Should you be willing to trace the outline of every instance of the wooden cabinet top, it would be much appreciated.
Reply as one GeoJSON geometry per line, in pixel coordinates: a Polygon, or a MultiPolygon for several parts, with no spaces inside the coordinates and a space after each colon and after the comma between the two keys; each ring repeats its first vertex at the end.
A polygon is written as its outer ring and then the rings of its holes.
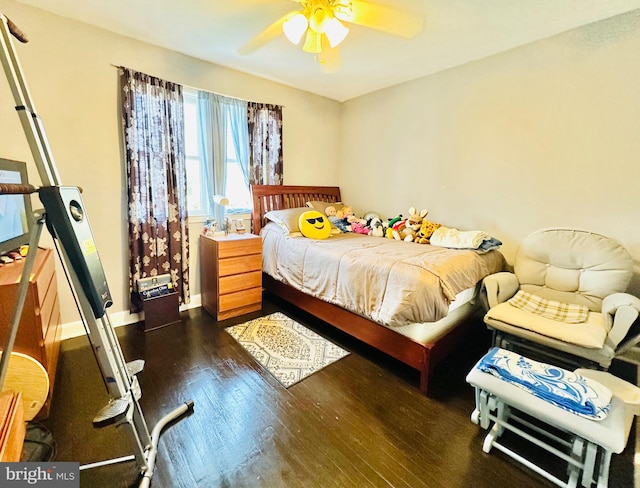
{"type": "Polygon", "coordinates": [[[201,239],[202,238],[218,242],[231,242],[248,240],[253,239],[262,239],[258,236],[250,233],[239,234],[235,233],[224,235],[217,235],[211,236],[201,235],[201,239]]]}
{"type": "Polygon", "coordinates": [[[262,238],[253,234],[228,234],[230,235],[208,236],[201,235],[200,245],[201,253],[214,252],[217,259],[261,254],[262,246],[262,238]]]}
{"type": "MultiPolygon", "coordinates": [[[[15,284],[17,285],[20,281],[26,257],[25,257],[20,260],[8,264],[4,264],[0,269],[0,286],[15,284]]],[[[53,251],[50,249],[38,248],[32,274],[30,277],[30,281],[36,281],[38,273],[42,272],[43,267],[42,265],[53,251]]]]}

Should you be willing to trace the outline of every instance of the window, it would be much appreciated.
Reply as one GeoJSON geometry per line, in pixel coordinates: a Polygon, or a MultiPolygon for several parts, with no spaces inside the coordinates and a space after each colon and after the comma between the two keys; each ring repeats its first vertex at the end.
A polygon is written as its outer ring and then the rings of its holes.
{"type": "Polygon", "coordinates": [[[187,204],[189,216],[205,216],[209,215],[208,193],[206,187],[204,168],[204,160],[199,141],[198,107],[197,102],[197,92],[193,90],[189,90],[185,88],[183,92],[184,106],[185,148],[185,163],[187,178],[187,204]]]}
{"type": "MultiPolygon", "coordinates": [[[[252,205],[249,188],[244,179],[241,167],[237,158],[235,147],[231,130],[227,130],[227,152],[226,167],[227,171],[226,176],[226,189],[225,194],[229,199],[230,203],[226,210],[226,213],[250,213],[252,205]]],[[[231,118],[227,115],[227,126],[231,127],[231,118]]]]}
{"type": "MultiPolygon", "coordinates": [[[[212,210],[210,206],[209,190],[206,177],[205,160],[200,141],[200,133],[201,129],[198,116],[198,91],[185,88],[183,93],[184,101],[185,133],[185,147],[187,182],[187,195],[189,216],[200,216],[204,217],[212,215],[212,210]]],[[[245,181],[236,153],[231,127],[231,117],[227,115],[226,162],[226,177],[225,196],[230,200],[230,205],[224,209],[226,214],[250,213],[251,199],[248,185],[245,181]]]]}

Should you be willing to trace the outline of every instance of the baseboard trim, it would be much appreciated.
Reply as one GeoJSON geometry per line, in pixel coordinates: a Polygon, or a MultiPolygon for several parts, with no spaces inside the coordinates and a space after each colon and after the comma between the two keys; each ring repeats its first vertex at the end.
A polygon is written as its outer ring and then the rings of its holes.
{"type": "MultiPolygon", "coordinates": [[[[109,319],[114,328],[133,324],[144,320],[144,313],[131,313],[128,311],[120,311],[122,312],[109,313],[109,319]]],[[[72,338],[82,336],[86,334],[83,323],[80,321],[71,322],[62,324],[61,340],[71,339],[72,338]]],[[[180,311],[196,308],[201,306],[201,297],[199,293],[198,295],[192,296],[189,304],[183,305],[180,306],[180,311]]]]}

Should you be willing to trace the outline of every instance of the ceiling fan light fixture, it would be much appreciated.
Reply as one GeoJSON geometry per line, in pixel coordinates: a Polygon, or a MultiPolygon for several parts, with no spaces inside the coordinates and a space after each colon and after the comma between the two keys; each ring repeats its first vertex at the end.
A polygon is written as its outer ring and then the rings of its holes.
{"type": "Polygon", "coordinates": [[[283,23],[282,27],[284,33],[288,40],[294,44],[299,44],[303,36],[307,30],[309,24],[307,19],[302,13],[298,13],[283,23]]]}
{"type": "Polygon", "coordinates": [[[310,29],[307,32],[305,40],[303,47],[303,51],[316,54],[322,52],[322,47],[321,34],[320,34],[310,29]]]}
{"type": "Polygon", "coordinates": [[[334,48],[337,46],[345,39],[349,32],[349,29],[344,25],[335,17],[331,17],[324,22],[324,32],[328,39],[331,47],[334,48]]]}
{"type": "Polygon", "coordinates": [[[308,15],[309,27],[311,29],[317,33],[324,33],[324,26],[330,15],[329,6],[324,3],[326,2],[322,1],[313,5],[310,9],[307,14],[308,15]]]}

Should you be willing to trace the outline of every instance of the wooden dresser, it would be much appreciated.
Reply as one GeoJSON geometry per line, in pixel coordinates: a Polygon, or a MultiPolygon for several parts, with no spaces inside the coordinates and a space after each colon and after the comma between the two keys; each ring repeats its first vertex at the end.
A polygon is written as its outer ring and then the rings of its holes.
{"type": "Polygon", "coordinates": [[[254,311],[260,310],[262,306],[262,241],[260,237],[252,234],[230,234],[218,236],[200,236],[200,269],[201,299],[203,308],[218,320],[222,320],[254,311]]]}
{"type": "MultiPolygon", "coordinates": [[[[55,267],[54,255],[51,249],[38,249],[35,263],[32,272],[19,328],[13,350],[28,355],[41,363],[48,373],[50,386],[48,399],[35,419],[44,419],[48,417],[54,384],[62,330],[55,267]]],[[[4,345],[17,297],[18,287],[25,259],[1,266],[0,269],[0,332],[0,348],[4,345]]]]}

